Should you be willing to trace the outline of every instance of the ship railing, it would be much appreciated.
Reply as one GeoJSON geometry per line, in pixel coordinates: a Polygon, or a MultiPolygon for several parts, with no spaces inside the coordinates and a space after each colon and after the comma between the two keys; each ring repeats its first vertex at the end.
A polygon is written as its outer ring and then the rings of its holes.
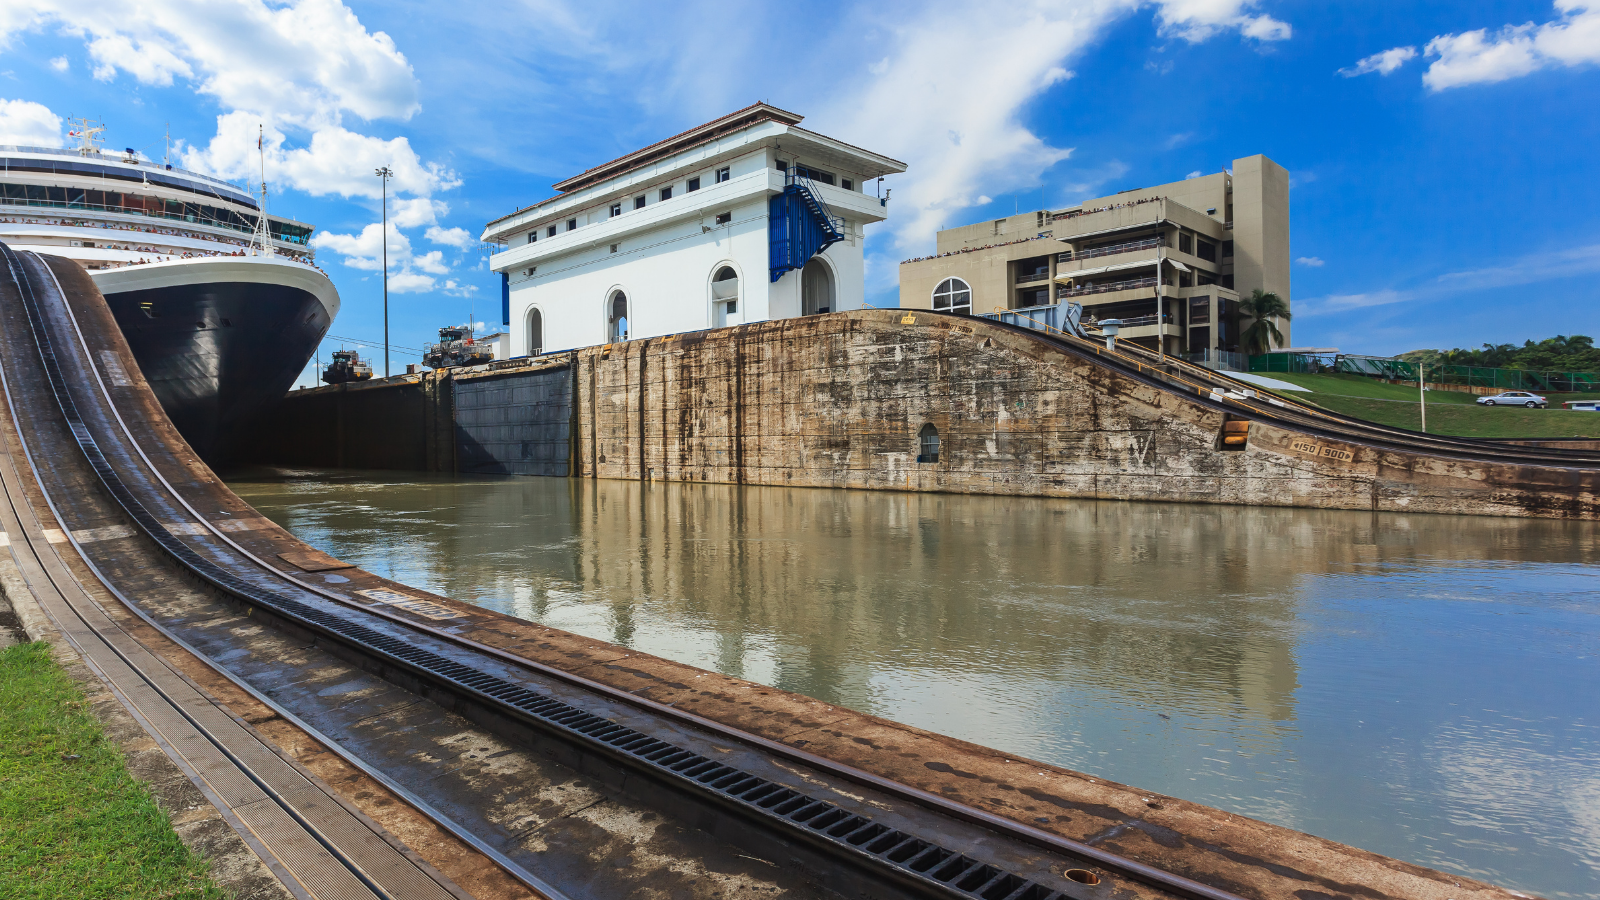
{"type": "MultiPolygon", "coordinates": [[[[186,222],[210,227],[223,228],[249,235],[254,234],[254,228],[197,216],[148,211],[144,209],[73,201],[57,201],[0,197],[0,206],[18,206],[34,208],[47,208],[73,210],[86,210],[125,215],[134,215],[164,220],[186,222]]],[[[310,238],[292,237],[273,234],[273,240],[294,244],[308,244],[310,238]]]]}

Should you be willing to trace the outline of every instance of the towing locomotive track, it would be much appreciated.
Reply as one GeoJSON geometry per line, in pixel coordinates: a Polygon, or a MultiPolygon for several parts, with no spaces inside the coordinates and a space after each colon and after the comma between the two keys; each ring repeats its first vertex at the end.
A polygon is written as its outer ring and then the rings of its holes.
{"type": "MultiPolygon", "coordinates": [[[[1170,895],[1202,900],[1236,900],[1236,895],[1042,831],[792,748],[524,659],[285,574],[253,554],[195,509],[152,462],[119,412],[55,272],[42,260],[24,258],[5,248],[6,261],[51,393],[76,445],[104,489],[146,539],[210,590],[281,626],[336,644],[340,652],[427,696],[439,692],[477,707],[468,718],[506,717],[599,754],[632,776],[656,782],[642,792],[708,807],[741,820],[739,827],[771,832],[812,872],[841,868],[816,879],[848,896],[955,896],[1047,900],[1118,877],[1142,895],[1170,895]],[[884,813],[839,790],[821,791],[798,780],[712,758],[699,747],[649,723],[589,712],[473,657],[525,667],[679,726],[693,728],[881,793],[909,812],[884,813]],[[983,830],[996,831],[1027,850],[997,850],[983,830]],[[1062,865],[1050,853],[1100,871],[1062,865]],[[410,631],[379,630],[364,618],[410,631]],[[185,537],[201,538],[206,547],[194,547],[185,537]],[[929,810],[951,821],[930,821],[929,810]]],[[[517,866],[512,871],[548,895],[554,888],[517,866]]],[[[765,840],[748,849],[771,853],[765,840]]],[[[322,841],[329,853],[339,856],[338,846],[322,841]]],[[[18,409],[7,381],[7,399],[18,409]]],[[[24,443],[30,463],[37,454],[24,443]]]]}
{"type": "MultiPolygon", "coordinates": [[[[1133,816],[1088,843],[822,755],[709,718],[496,646],[472,630],[465,609],[315,555],[262,520],[217,482],[164,421],[81,270],[60,261],[5,251],[10,280],[0,304],[7,327],[3,371],[15,438],[29,458],[36,490],[83,564],[139,623],[158,633],[451,834],[462,845],[543,896],[616,896],[616,881],[573,879],[572,862],[547,840],[544,854],[517,849],[519,830],[502,827],[489,800],[464,799],[425,773],[446,741],[424,735],[400,751],[343,746],[356,724],[273,685],[270,662],[312,670],[334,662],[397,687],[407,697],[358,722],[406,708],[419,710],[410,727],[449,717],[547,758],[645,809],[671,812],[682,855],[737,856],[779,870],[767,883],[791,896],[1047,898],[1174,897],[1209,900],[1304,895],[1430,896],[1501,895],[1496,889],[1352,851],[1344,862],[1372,873],[1372,884],[1352,883],[1341,870],[1306,871],[1190,838],[1201,859],[1156,866],[1103,848],[1124,833],[1156,835],[1160,829],[1133,816]],[[241,664],[242,641],[285,655],[241,664]],[[184,603],[164,603],[150,592],[188,590],[184,603]],[[372,585],[344,594],[329,584],[372,585]],[[274,555],[304,572],[290,572],[269,560],[274,555]]],[[[14,506],[25,486],[6,481],[14,506]]],[[[119,625],[107,604],[105,629],[119,625]]]]}

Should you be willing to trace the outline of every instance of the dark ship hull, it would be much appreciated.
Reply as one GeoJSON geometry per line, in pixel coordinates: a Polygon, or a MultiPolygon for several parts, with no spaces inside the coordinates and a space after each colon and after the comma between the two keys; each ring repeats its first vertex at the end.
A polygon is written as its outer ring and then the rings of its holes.
{"type": "Polygon", "coordinates": [[[214,466],[226,462],[264,415],[283,398],[312,356],[338,311],[338,298],[326,276],[304,265],[246,257],[182,261],[96,273],[96,280],[149,385],[177,429],[201,458],[214,466]]]}

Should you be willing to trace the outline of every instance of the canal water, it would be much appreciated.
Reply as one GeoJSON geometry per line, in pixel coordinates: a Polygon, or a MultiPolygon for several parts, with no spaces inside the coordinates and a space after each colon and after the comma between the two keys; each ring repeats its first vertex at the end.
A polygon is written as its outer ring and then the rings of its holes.
{"type": "Polygon", "coordinates": [[[498,611],[1423,864],[1554,897],[1600,898],[1600,576],[1593,524],[1486,518],[554,479],[444,478],[383,473],[273,470],[238,473],[229,484],[253,505],[313,545],[379,574],[498,611]]]}

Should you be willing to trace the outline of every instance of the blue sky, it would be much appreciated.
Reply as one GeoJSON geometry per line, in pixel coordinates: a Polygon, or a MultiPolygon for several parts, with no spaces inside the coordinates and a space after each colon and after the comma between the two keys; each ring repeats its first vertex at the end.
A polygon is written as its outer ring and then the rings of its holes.
{"type": "MultiPolygon", "coordinates": [[[[444,324],[498,319],[498,281],[485,268],[476,238],[487,220],[550,195],[551,182],[760,99],[807,115],[807,126],[909,162],[910,171],[892,180],[891,220],[869,236],[868,299],[893,304],[898,259],[928,252],[936,229],[1221,169],[1237,157],[1263,152],[1292,171],[1294,343],[1378,354],[1583,333],[1599,336],[1600,262],[1600,1],[1299,4],[1234,0],[822,4],[562,2],[448,4],[235,0],[10,0],[0,11],[0,143],[60,140],[60,117],[86,115],[106,121],[109,145],[161,156],[166,125],[180,142],[175,163],[237,179],[253,172],[256,127],[268,128],[273,210],[317,225],[319,258],[345,300],[332,334],[376,341],[382,332],[376,164],[397,169],[390,230],[392,343],[416,349],[444,324]]],[[[397,348],[397,367],[418,356],[397,348]]]]}

